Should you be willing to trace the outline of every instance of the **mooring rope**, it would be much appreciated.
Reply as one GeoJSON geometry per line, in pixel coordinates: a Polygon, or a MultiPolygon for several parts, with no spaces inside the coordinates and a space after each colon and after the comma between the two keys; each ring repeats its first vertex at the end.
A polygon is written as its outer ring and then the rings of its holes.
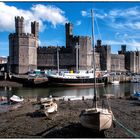
{"type": "MultiPolygon", "coordinates": [[[[113,122],[117,125],[121,127],[125,132],[128,132],[126,133],[134,137],[135,138],[140,138],[140,135],[137,134],[131,130],[126,127],[120,122],[115,118],[113,113],[112,111],[113,118],[113,122]]],[[[109,99],[107,97],[107,102],[110,110],[112,110],[110,104],[109,103],[109,99]]]]}
{"type": "Polygon", "coordinates": [[[135,138],[140,138],[140,136],[131,130],[126,127],[120,122],[116,119],[114,118],[116,117],[113,117],[113,121],[117,124],[115,125],[118,125],[125,130],[128,134],[133,136],[135,138]]]}

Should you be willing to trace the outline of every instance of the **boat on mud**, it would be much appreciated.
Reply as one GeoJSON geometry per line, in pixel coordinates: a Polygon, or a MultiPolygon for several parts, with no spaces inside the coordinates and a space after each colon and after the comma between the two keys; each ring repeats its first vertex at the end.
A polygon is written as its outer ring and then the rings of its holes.
{"type": "Polygon", "coordinates": [[[18,102],[16,103],[20,102],[23,102],[24,101],[23,97],[20,97],[16,95],[13,95],[10,99],[11,102],[18,102]]]}
{"type": "Polygon", "coordinates": [[[46,102],[41,104],[40,109],[43,110],[43,111],[47,117],[50,113],[52,113],[57,112],[57,108],[58,106],[56,105],[58,104],[52,101],[48,101],[46,102]]]}
{"type": "MultiPolygon", "coordinates": [[[[109,108],[109,104],[108,103],[108,108],[104,106],[103,105],[104,101],[102,104],[102,106],[97,106],[97,100],[96,85],[95,87],[96,83],[96,79],[94,79],[94,90],[93,105],[92,107],[82,110],[79,116],[81,125],[87,128],[92,129],[94,131],[98,131],[98,132],[106,130],[110,128],[112,124],[113,118],[113,114],[110,107],[109,108]]],[[[93,53],[94,58],[93,56],[94,62],[94,78],[95,76],[95,69],[96,71],[95,64],[95,48],[93,52],[94,54],[93,53]]],[[[94,23],[93,18],[93,11],[91,11],[92,17],[92,24],[94,23]]],[[[92,30],[92,44],[94,43],[93,32],[92,30]]],[[[92,29],[93,31],[93,26],[92,29]]],[[[94,45],[93,46],[94,48],[94,45]]]]}
{"type": "Polygon", "coordinates": [[[140,100],[140,92],[139,91],[135,91],[134,89],[134,92],[131,96],[132,99],[140,100]]]}

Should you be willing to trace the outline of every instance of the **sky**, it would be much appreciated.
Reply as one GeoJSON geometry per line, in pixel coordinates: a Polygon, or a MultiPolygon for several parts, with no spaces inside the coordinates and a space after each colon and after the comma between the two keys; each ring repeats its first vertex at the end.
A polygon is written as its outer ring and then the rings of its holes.
{"type": "Polygon", "coordinates": [[[40,46],[47,46],[52,45],[57,46],[57,45],[61,46],[65,46],[65,23],[71,22],[73,25],[73,36],[91,36],[91,28],[92,24],[91,19],[91,9],[95,10],[94,11],[94,32],[95,40],[101,39],[103,45],[111,45],[111,53],[117,53],[121,49],[121,45],[126,44],[127,48],[127,51],[131,51],[140,50],[140,2],[105,2],[107,1],[99,2],[75,2],[55,1],[51,2],[37,1],[23,2],[25,1],[19,2],[18,1],[12,2],[8,2],[4,1],[0,3],[0,56],[9,56],[9,44],[8,35],[11,33],[15,33],[15,19],[14,21],[15,16],[23,16],[24,18],[25,30],[26,34],[31,32],[30,25],[32,21],[39,21],[39,40],[38,42],[40,46]]]}

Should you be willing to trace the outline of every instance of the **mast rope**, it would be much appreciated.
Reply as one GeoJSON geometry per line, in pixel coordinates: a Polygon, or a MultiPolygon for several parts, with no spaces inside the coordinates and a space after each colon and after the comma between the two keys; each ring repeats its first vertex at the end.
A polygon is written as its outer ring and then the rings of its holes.
{"type": "Polygon", "coordinates": [[[99,34],[99,38],[102,40],[101,34],[99,28],[98,23],[95,15],[95,22],[97,26],[97,29],[99,34]]]}

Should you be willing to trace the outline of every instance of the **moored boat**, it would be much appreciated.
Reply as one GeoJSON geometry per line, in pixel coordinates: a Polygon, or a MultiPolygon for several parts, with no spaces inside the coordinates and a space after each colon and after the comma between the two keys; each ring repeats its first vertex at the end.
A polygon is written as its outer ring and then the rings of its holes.
{"type": "MultiPolygon", "coordinates": [[[[91,77],[91,74],[84,75],[83,73],[83,75],[79,74],[67,74],[65,75],[50,75],[48,76],[48,80],[50,84],[50,85],[63,86],[94,86],[94,79],[95,79],[92,75],[91,77]]],[[[106,77],[98,77],[97,79],[96,77],[96,86],[104,86],[105,83],[104,82],[106,77]]],[[[93,76],[93,73],[92,74],[93,76]]]]}
{"type": "Polygon", "coordinates": [[[139,83],[140,81],[140,77],[138,76],[133,76],[130,81],[132,82],[130,83],[139,83]]]}
{"type": "Polygon", "coordinates": [[[119,83],[119,80],[115,80],[111,82],[111,84],[118,85],[119,85],[120,81],[119,83]]]}
{"type": "MultiPolygon", "coordinates": [[[[94,62],[94,78],[95,76],[94,83],[94,97],[93,102],[94,106],[90,108],[82,110],[79,116],[80,118],[80,122],[84,127],[92,129],[94,131],[103,131],[110,128],[112,124],[113,118],[113,114],[110,107],[106,108],[102,106],[103,107],[97,107],[97,101],[96,88],[95,84],[96,86],[96,81],[95,72],[96,68],[95,67],[95,48],[93,52],[94,54],[93,53],[94,58],[93,56],[94,62]]],[[[93,31],[92,32],[92,45],[94,42],[93,35],[93,31]]],[[[94,23],[93,20],[93,13],[91,10],[92,16],[92,23],[94,23]]],[[[93,28],[92,26],[92,31],[93,29],[93,28]]],[[[93,46],[94,48],[94,45],[93,46]]]]}

